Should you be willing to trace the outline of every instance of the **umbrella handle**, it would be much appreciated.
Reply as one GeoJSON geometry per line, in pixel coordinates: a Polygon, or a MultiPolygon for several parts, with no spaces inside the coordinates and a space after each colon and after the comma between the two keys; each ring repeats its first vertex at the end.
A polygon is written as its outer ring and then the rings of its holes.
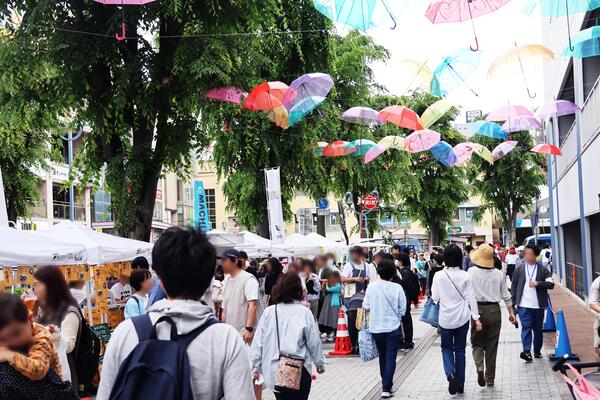
{"type": "Polygon", "coordinates": [[[122,32],[120,36],[118,33],[115,33],[115,36],[118,41],[122,41],[124,40],[126,36],[125,24],[123,21],[121,27],[122,28],[122,32]]]}
{"type": "Polygon", "coordinates": [[[394,24],[390,29],[393,30],[397,27],[397,22],[392,13],[385,2],[386,1],[382,1],[382,3],[387,12],[391,19],[394,24]]]}
{"type": "Polygon", "coordinates": [[[569,15],[569,7],[568,0],[565,0],[566,15],[567,23],[568,34],[569,42],[569,48],[572,53],[575,49],[573,45],[572,46],[571,33],[569,15]]]}
{"type": "Polygon", "coordinates": [[[533,92],[533,95],[531,92],[528,86],[527,88],[528,96],[532,99],[537,97],[537,93],[535,92],[533,92]]]}
{"type": "Polygon", "coordinates": [[[472,44],[470,47],[471,51],[475,52],[479,51],[479,45],[478,38],[475,34],[474,38],[475,40],[475,46],[474,48],[472,44]]]}

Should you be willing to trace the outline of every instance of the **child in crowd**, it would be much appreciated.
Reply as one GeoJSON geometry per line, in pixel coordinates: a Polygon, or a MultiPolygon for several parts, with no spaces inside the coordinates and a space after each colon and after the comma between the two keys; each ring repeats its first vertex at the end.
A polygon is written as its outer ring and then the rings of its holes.
{"type": "Polygon", "coordinates": [[[337,328],[338,317],[338,313],[342,303],[341,294],[342,289],[340,272],[334,269],[329,277],[325,289],[326,294],[323,303],[322,309],[318,321],[321,331],[323,332],[322,339],[330,342],[334,341],[337,328]]]}
{"type": "Polygon", "coordinates": [[[14,399],[29,398],[46,394],[54,399],[71,399],[76,397],[69,382],[62,382],[62,373],[59,358],[50,333],[45,327],[34,322],[24,302],[17,296],[5,293],[0,293],[0,398],[10,398],[14,399]]]}
{"type": "Polygon", "coordinates": [[[135,294],[128,299],[125,306],[124,313],[125,318],[131,318],[139,315],[143,315],[145,311],[149,292],[152,288],[154,284],[150,271],[146,269],[137,269],[132,272],[129,280],[131,287],[135,290],[135,294]]]}

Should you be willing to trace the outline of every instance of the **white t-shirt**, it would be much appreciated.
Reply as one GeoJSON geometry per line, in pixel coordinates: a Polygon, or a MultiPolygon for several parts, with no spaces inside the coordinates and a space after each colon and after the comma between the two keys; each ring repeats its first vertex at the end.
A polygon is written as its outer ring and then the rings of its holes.
{"type": "Polygon", "coordinates": [[[525,308],[536,309],[540,309],[539,304],[537,296],[537,291],[535,287],[529,287],[529,280],[536,280],[537,270],[537,265],[524,264],[526,279],[524,287],[523,292],[519,306],[525,308]]]}
{"type": "Polygon", "coordinates": [[[344,265],[341,272],[341,276],[344,277],[349,278],[353,277],[353,268],[357,270],[361,271],[359,276],[362,277],[368,277],[369,275],[369,268],[368,268],[370,264],[365,261],[357,265],[352,262],[349,262],[344,265]],[[366,266],[368,271],[364,271],[366,266]]]}
{"type": "Polygon", "coordinates": [[[87,295],[85,289],[82,289],[70,288],[71,295],[74,297],[77,302],[77,303],[81,305],[87,297],[87,295]]]}
{"type": "Polygon", "coordinates": [[[517,261],[519,257],[518,254],[510,254],[510,253],[506,255],[506,259],[505,260],[507,265],[516,265],[517,261]]]}
{"type": "Polygon", "coordinates": [[[115,302],[124,300],[128,299],[131,295],[132,292],[131,287],[129,284],[123,285],[119,282],[118,282],[114,284],[110,290],[113,298],[115,302]]]}
{"type": "MultiPolygon", "coordinates": [[[[224,282],[223,302],[222,306],[226,316],[226,323],[232,326],[242,334],[245,329],[247,320],[248,306],[248,302],[254,300],[259,300],[259,286],[256,278],[248,272],[242,270],[234,277],[229,276],[224,282]]],[[[256,321],[258,322],[260,315],[257,315],[256,321]]]]}
{"type": "Polygon", "coordinates": [[[542,263],[546,264],[549,263],[550,258],[552,254],[550,248],[546,249],[542,249],[541,251],[542,257],[542,263]],[[545,256],[548,254],[549,257],[545,256]]]}

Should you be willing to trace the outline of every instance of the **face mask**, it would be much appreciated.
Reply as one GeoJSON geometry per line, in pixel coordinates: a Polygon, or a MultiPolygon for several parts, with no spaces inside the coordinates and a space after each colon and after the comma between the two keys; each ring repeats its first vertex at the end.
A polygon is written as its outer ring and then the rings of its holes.
{"type": "Polygon", "coordinates": [[[396,267],[400,267],[400,261],[398,260],[394,260],[394,263],[396,267]]]}

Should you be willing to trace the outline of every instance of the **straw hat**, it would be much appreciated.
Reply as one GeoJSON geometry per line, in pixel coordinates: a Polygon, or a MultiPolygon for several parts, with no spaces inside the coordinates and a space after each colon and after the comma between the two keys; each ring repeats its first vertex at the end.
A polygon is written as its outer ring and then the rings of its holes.
{"type": "Polygon", "coordinates": [[[483,244],[478,247],[470,252],[470,258],[472,263],[480,267],[491,269],[495,268],[494,267],[494,248],[489,245],[483,244]]]}

